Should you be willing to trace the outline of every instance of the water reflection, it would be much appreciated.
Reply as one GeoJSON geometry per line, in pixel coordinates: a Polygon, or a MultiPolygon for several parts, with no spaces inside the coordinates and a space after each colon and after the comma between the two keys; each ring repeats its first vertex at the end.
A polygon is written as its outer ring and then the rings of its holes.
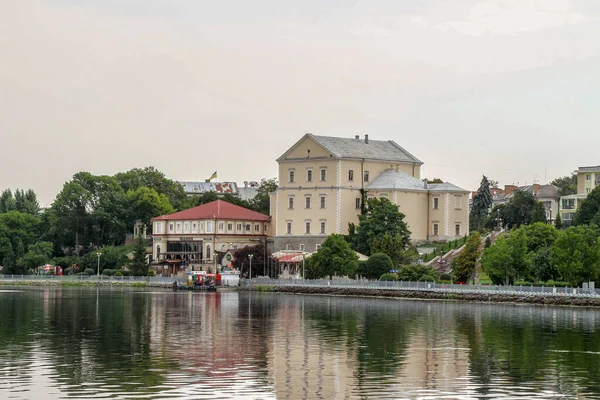
{"type": "Polygon", "coordinates": [[[17,399],[42,398],[287,398],[291,399],[430,398],[573,397],[600,398],[600,339],[597,327],[598,311],[574,309],[330,297],[234,293],[192,293],[101,288],[30,288],[0,293],[0,395],[17,399]]]}

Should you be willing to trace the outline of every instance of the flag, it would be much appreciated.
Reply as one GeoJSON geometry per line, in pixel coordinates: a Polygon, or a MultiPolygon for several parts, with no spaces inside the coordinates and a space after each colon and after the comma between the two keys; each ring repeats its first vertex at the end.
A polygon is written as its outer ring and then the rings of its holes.
{"type": "Polygon", "coordinates": [[[216,179],[217,177],[217,171],[215,171],[211,176],[209,179],[209,181],[213,179],[216,179]]]}

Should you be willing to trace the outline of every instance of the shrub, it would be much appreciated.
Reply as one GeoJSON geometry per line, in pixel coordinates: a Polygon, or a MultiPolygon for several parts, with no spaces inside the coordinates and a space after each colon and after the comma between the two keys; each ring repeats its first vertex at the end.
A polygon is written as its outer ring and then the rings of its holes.
{"type": "Polygon", "coordinates": [[[131,272],[128,270],[124,269],[120,269],[116,271],[121,273],[121,276],[131,276],[131,272]]]}
{"type": "Polygon", "coordinates": [[[88,274],[89,275],[94,275],[95,273],[96,272],[92,269],[90,268],[86,268],[88,269],[85,269],[84,273],[88,274]]]}
{"type": "Polygon", "coordinates": [[[385,273],[381,275],[379,279],[381,281],[396,281],[397,279],[397,275],[393,273],[385,273]]]}
{"type": "Polygon", "coordinates": [[[114,271],[111,269],[107,269],[109,268],[102,270],[102,275],[109,276],[110,276],[114,275],[114,271]]]}
{"type": "Polygon", "coordinates": [[[123,274],[121,270],[117,270],[114,274],[114,276],[123,276],[123,274]]]}
{"type": "Polygon", "coordinates": [[[377,278],[393,269],[393,263],[391,259],[387,254],[381,253],[375,253],[369,257],[366,263],[366,269],[364,273],[364,276],[369,279],[377,279],[377,278]]]}
{"type": "Polygon", "coordinates": [[[424,275],[419,278],[419,282],[435,282],[436,280],[436,278],[434,276],[430,275],[424,275]]]}
{"type": "Polygon", "coordinates": [[[361,261],[358,261],[357,275],[358,275],[362,277],[366,277],[367,272],[367,261],[363,260],[359,260],[361,261]]]}
{"type": "Polygon", "coordinates": [[[452,282],[452,278],[450,274],[446,273],[442,273],[439,278],[440,281],[450,281],[450,283],[452,282]]]}
{"type": "Polygon", "coordinates": [[[157,275],[156,274],[154,270],[148,270],[147,276],[149,277],[153,277],[157,275]]]}
{"type": "Polygon", "coordinates": [[[420,264],[415,265],[402,266],[398,275],[398,279],[404,281],[417,281],[424,276],[437,277],[438,273],[431,267],[420,264]]]}
{"type": "Polygon", "coordinates": [[[487,236],[484,244],[484,248],[488,248],[492,245],[490,236],[487,236]]]}

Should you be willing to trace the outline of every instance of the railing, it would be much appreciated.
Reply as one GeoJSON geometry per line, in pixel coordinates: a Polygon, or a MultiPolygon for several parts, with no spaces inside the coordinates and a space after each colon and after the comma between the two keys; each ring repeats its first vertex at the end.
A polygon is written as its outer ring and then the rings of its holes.
{"type": "Polygon", "coordinates": [[[96,275],[66,275],[62,276],[52,275],[10,275],[0,274],[0,280],[7,280],[46,281],[52,280],[59,281],[119,281],[142,282],[167,283],[171,283],[175,281],[182,282],[186,282],[186,277],[166,277],[158,276],[154,277],[138,276],[112,276],[102,275],[99,277],[96,275]]]}
{"type": "Polygon", "coordinates": [[[533,295],[546,296],[550,295],[567,296],[580,296],[585,297],[596,296],[600,296],[600,289],[577,288],[546,286],[519,286],[456,284],[451,284],[427,282],[389,281],[333,280],[272,279],[255,278],[250,281],[246,280],[241,284],[256,286],[260,285],[273,286],[317,287],[338,288],[369,289],[392,290],[412,290],[434,291],[454,293],[473,293],[478,294],[483,293],[517,295],[533,295]]]}

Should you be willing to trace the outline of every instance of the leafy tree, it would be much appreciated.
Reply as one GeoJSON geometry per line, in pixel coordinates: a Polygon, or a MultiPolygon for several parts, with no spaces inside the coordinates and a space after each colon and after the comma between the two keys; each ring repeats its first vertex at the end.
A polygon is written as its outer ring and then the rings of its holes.
{"type": "Polygon", "coordinates": [[[173,213],[175,210],[170,203],[166,195],[157,193],[155,189],[154,189],[143,186],[133,190],[129,190],[126,195],[129,215],[128,228],[133,227],[132,223],[138,220],[150,227],[152,218],[159,216],[173,213]]]}
{"type": "Polygon", "coordinates": [[[403,261],[404,247],[405,242],[403,237],[399,234],[392,237],[389,233],[385,233],[382,237],[376,237],[373,241],[371,250],[373,254],[380,253],[386,254],[391,260],[394,266],[399,264],[403,261]]]}
{"type": "Polygon", "coordinates": [[[532,194],[526,191],[516,190],[504,209],[503,221],[512,228],[517,228],[524,224],[530,224],[538,222],[547,222],[546,217],[545,209],[542,203],[536,200],[532,194]]]}
{"type": "Polygon", "coordinates": [[[165,174],[150,166],[142,169],[136,168],[126,172],[116,173],[115,178],[125,193],[131,190],[135,191],[140,187],[146,187],[154,190],[159,194],[163,194],[168,198],[171,205],[177,210],[181,210],[187,208],[188,204],[186,196],[182,185],[177,182],[167,178],[165,174]]]}
{"type": "Polygon", "coordinates": [[[577,174],[572,174],[571,176],[567,176],[555,179],[550,183],[559,188],[559,196],[563,196],[571,194],[577,194],[577,174]]]}
{"type": "Polygon", "coordinates": [[[578,208],[573,218],[573,224],[574,226],[600,222],[600,186],[598,186],[593,189],[581,203],[578,208]]]}
{"type": "Polygon", "coordinates": [[[147,251],[148,245],[146,240],[143,235],[138,235],[135,241],[133,253],[133,259],[131,263],[131,271],[134,276],[147,276],[149,267],[147,260],[147,251]]]}
{"type": "Polygon", "coordinates": [[[492,198],[490,190],[490,184],[486,176],[483,176],[478,190],[473,199],[473,203],[470,215],[470,230],[475,231],[481,231],[484,225],[492,205],[492,198]]]}
{"type": "Polygon", "coordinates": [[[29,214],[21,213],[17,211],[11,211],[0,215],[0,259],[4,268],[5,273],[12,273],[17,274],[24,273],[24,269],[16,262],[24,256],[29,246],[36,242],[38,235],[39,218],[29,214]]]}
{"type": "Polygon", "coordinates": [[[320,278],[330,276],[347,276],[351,277],[355,275],[358,267],[358,255],[351,249],[349,244],[345,240],[343,235],[333,234],[326,239],[318,251],[312,254],[309,258],[310,262],[306,272],[308,277],[313,278],[320,278]]]}
{"type": "Polygon", "coordinates": [[[452,273],[453,279],[457,282],[468,282],[475,274],[476,263],[481,253],[481,235],[475,230],[468,238],[465,244],[465,247],[453,261],[452,266],[452,273]]]}
{"type": "Polygon", "coordinates": [[[38,215],[40,210],[39,204],[35,192],[30,189],[26,191],[18,189],[13,194],[10,189],[4,190],[0,196],[0,213],[6,213],[12,211],[16,211],[33,215],[38,215]]]}
{"type": "Polygon", "coordinates": [[[242,274],[249,274],[249,255],[252,254],[252,268],[253,276],[261,275],[261,271],[265,271],[265,267],[271,255],[267,247],[266,259],[265,256],[265,243],[259,243],[254,246],[247,246],[238,249],[233,252],[234,257],[231,263],[235,268],[240,270],[242,274]]]}
{"type": "Polygon", "coordinates": [[[383,236],[387,234],[394,238],[394,245],[399,245],[401,251],[404,251],[410,240],[410,232],[404,219],[405,215],[398,210],[398,206],[392,203],[386,198],[372,198],[367,201],[367,208],[366,213],[359,215],[359,223],[356,228],[356,232],[351,239],[354,249],[360,253],[370,256],[373,252],[372,248],[375,240],[382,240],[383,236]],[[395,239],[398,235],[400,239],[395,239]]]}
{"type": "Polygon", "coordinates": [[[270,215],[270,193],[276,191],[278,187],[278,182],[276,178],[267,179],[263,178],[260,183],[256,195],[250,202],[251,209],[258,212],[262,213],[266,215],[270,215]]]}
{"type": "Polygon", "coordinates": [[[15,211],[16,209],[16,204],[11,190],[9,189],[5,189],[0,196],[0,214],[9,212],[10,211],[15,211]]]}
{"type": "Polygon", "coordinates": [[[551,250],[551,260],[558,272],[564,280],[575,286],[586,280],[593,280],[597,278],[600,271],[600,248],[595,230],[588,226],[572,226],[560,232],[551,250]]]}
{"type": "Polygon", "coordinates": [[[365,265],[365,269],[363,273],[363,276],[368,279],[378,279],[382,275],[390,272],[393,268],[393,264],[391,258],[387,254],[381,253],[375,253],[369,257],[365,265]]]}
{"type": "Polygon", "coordinates": [[[528,251],[528,237],[526,229],[517,229],[512,231],[508,240],[513,269],[518,280],[529,277],[531,262],[531,257],[528,251]]]}
{"type": "Polygon", "coordinates": [[[25,255],[17,261],[18,265],[26,270],[33,269],[46,264],[50,261],[53,251],[53,244],[49,242],[38,242],[31,245],[25,255]]]}
{"type": "Polygon", "coordinates": [[[438,276],[437,272],[431,267],[423,264],[416,264],[410,265],[402,266],[398,274],[398,280],[415,282],[421,279],[426,276],[438,276]]]}
{"type": "Polygon", "coordinates": [[[558,273],[551,259],[551,247],[539,247],[532,255],[532,259],[531,274],[536,282],[544,282],[557,279],[558,273]]]}
{"type": "Polygon", "coordinates": [[[552,246],[558,236],[558,232],[554,226],[542,222],[538,222],[531,225],[528,225],[521,228],[519,230],[524,232],[526,240],[527,252],[536,252],[542,248],[548,248],[552,246]]]}
{"type": "Polygon", "coordinates": [[[561,213],[557,213],[554,223],[555,228],[560,230],[561,228],[562,230],[563,226],[562,220],[560,214],[561,213]]]}
{"type": "Polygon", "coordinates": [[[430,184],[440,184],[445,182],[442,179],[438,178],[434,178],[432,179],[426,179],[427,183],[430,184]]]}

